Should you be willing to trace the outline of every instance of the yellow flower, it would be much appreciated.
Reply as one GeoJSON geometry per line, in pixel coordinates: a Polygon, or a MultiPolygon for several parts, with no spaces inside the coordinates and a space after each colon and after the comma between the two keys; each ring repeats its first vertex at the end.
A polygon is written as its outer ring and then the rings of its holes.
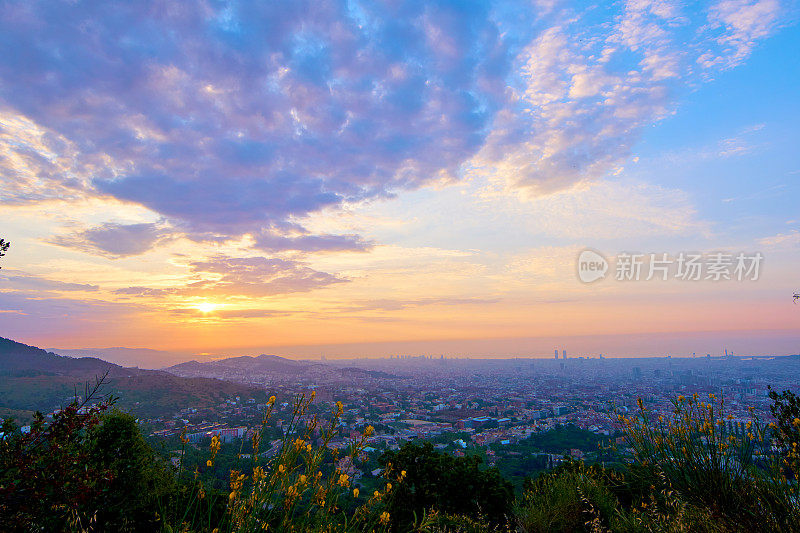
{"type": "Polygon", "coordinates": [[[343,411],[343,405],[341,401],[337,401],[336,404],[337,410],[340,415],[343,411]]]}
{"type": "Polygon", "coordinates": [[[682,402],[686,399],[685,398],[683,395],[679,395],[678,397],[678,401],[681,402],[682,402]]]}
{"type": "Polygon", "coordinates": [[[306,475],[300,475],[299,477],[299,481],[302,483],[306,483],[307,478],[306,475]]]}
{"type": "Polygon", "coordinates": [[[280,464],[278,468],[279,473],[284,473],[286,470],[285,466],[282,464],[280,464]]]}
{"type": "Polygon", "coordinates": [[[307,444],[306,447],[306,451],[310,453],[312,450],[312,446],[311,444],[307,444]]]}
{"type": "Polygon", "coordinates": [[[206,463],[207,467],[211,467],[212,466],[212,462],[211,460],[207,460],[206,463]]]}
{"type": "Polygon", "coordinates": [[[403,478],[406,476],[406,471],[404,470],[402,470],[400,474],[402,479],[403,478]]]}
{"type": "Polygon", "coordinates": [[[384,511],[380,516],[380,523],[385,524],[387,524],[388,523],[390,519],[390,515],[388,512],[384,511]]]}
{"type": "Polygon", "coordinates": [[[236,496],[236,494],[235,492],[231,492],[229,495],[229,500],[234,500],[236,496]]]}
{"type": "Polygon", "coordinates": [[[349,476],[346,474],[341,474],[339,477],[338,484],[342,486],[347,486],[349,481],[349,476]]]}
{"type": "Polygon", "coordinates": [[[380,492],[376,490],[375,490],[373,494],[373,497],[377,499],[378,498],[380,497],[380,492]]]}
{"type": "Polygon", "coordinates": [[[386,486],[386,490],[387,492],[391,491],[392,487],[392,485],[391,483],[387,483],[386,486]]]}
{"type": "Polygon", "coordinates": [[[367,438],[368,437],[372,435],[374,431],[374,427],[371,425],[368,425],[365,429],[364,434],[367,438]]]}
{"type": "Polygon", "coordinates": [[[358,498],[360,492],[358,488],[354,488],[353,490],[353,494],[354,498],[358,498]]]}
{"type": "Polygon", "coordinates": [[[796,427],[800,427],[800,418],[795,418],[793,421],[793,425],[796,427]]]}

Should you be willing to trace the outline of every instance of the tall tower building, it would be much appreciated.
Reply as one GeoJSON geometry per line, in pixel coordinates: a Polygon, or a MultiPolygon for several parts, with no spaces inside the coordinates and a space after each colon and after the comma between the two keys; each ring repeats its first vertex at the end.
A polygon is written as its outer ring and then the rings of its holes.
{"type": "Polygon", "coordinates": [[[559,354],[559,353],[558,349],[555,349],[555,358],[557,361],[559,354]]]}
{"type": "Polygon", "coordinates": [[[562,357],[565,361],[567,358],[567,354],[566,350],[562,350],[562,357]]]}

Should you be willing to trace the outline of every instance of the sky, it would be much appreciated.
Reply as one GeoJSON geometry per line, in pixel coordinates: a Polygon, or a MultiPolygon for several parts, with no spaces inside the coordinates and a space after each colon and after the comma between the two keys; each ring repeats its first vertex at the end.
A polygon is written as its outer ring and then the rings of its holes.
{"type": "Polygon", "coordinates": [[[6,2],[0,5],[0,236],[13,243],[0,262],[0,335],[44,347],[70,349],[127,347],[212,357],[267,352],[300,357],[384,356],[399,353],[468,356],[547,356],[560,347],[577,355],[656,356],[698,353],[784,354],[800,352],[800,307],[791,298],[800,288],[800,130],[798,2],[773,0],[579,2],[507,1],[366,2],[317,0],[310,2],[6,2]],[[578,258],[587,249],[607,264],[604,277],[587,282],[578,258]],[[684,260],[692,255],[702,271],[686,278],[684,260]]]}

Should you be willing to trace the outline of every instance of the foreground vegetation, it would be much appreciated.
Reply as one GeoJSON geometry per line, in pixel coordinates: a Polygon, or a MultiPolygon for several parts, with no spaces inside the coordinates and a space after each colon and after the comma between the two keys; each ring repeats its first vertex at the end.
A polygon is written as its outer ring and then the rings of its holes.
{"type": "MultiPolygon", "coordinates": [[[[48,423],[38,414],[29,433],[22,434],[12,421],[5,421],[0,446],[0,523],[8,531],[146,531],[243,532],[268,531],[354,532],[369,531],[523,531],[527,532],[612,531],[800,531],[797,486],[800,401],[791,392],[772,393],[774,423],[765,424],[754,415],[748,421],[733,421],[722,398],[676,397],[670,417],[654,417],[640,401],[637,413],[617,416],[626,443],[616,451],[622,460],[618,469],[567,460],[557,467],[525,481],[519,496],[497,468],[483,468],[478,457],[456,457],[436,452],[430,444],[408,443],[398,451],[383,454],[380,486],[367,490],[351,480],[349,466],[360,464],[371,426],[342,453],[331,446],[343,409],[337,402],[326,417],[309,414],[314,394],[296,397],[288,429],[280,442],[268,442],[265,432],[276,401],[271,397],[260,427],[253,428],[252,437],[242,442],[238,463],[223,486],[212,476],[222,442],[211,438],[203,467],[186,468],[181,459],[176,466],[158,456],[143,438],[134,417],[114,409],[114,398],[99,397],[101,382],[80,403],[71,404],[48,423]]],[[[183,458],[188,445],[184,438],[178,457],[183,458]]]]}

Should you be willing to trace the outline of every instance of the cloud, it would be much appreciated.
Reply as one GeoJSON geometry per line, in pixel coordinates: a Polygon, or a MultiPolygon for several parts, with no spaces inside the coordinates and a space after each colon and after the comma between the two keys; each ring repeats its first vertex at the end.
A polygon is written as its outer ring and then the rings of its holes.
{"type": "Polygon", "coordinates": [[[170,236],[170,232],[158,224],[152,223],[125,224],[107,223],[102,225],[85,229],[79,232],[66,235],[55,236],[48,242],[61,246],[78,249],[90,253],[98,253],[109,257],[116,258],[142,254],[170,236]]]}
{"type": "Polygon", "coordinates": [[[57,291],[96,291],[100,288],[96,285],[77,283],[65,282],[28,274],[10,275],[4,270],[7,275],[0,274],[0,284],[6,285],[15,290],[57,291]]]}
{"type": "MultiPolygon", "coordinates": [[[[88,197],[112,198],[149,209],[171,229],[192,239],[223,241],[248,236],[261,252],[368,250],[373,244],[352,233],[311,232],[297,222],[350,205],[481,173],[531,197],[551,194],[619,173],[645,129],[675,111],[675,94],[745,60],[756,46],[782,26],[782,8],[778,0],[719,0],[705,9],[666,0],[640,0],[583,9],[554,2],[424,2],[361,3],[339,0],[214,4],[149,0],[137,3],[69,5],[38,1],[4,4],[0,10],[0,200],[9,205],[88,197]]],[[[111,223],[53,240],[60,244],[116,258],[142,253],[167,236],[154,226],[111,223]]]]}
{"type": "Polygon", "coordinates": [[[405,300],[383,299],[358,302],[354,305],[340,308],[339,311],[396,311],[411,308],[425,306],[438,306],[442,305],[449,306],[478,305],[499,303],[500,299],[486,298],[421,298],[423,299],[405,300]]]}
{"type": "Polygon", "coordinates": [[[795,247],[800,246],[800,231],[796,230],[792,230],[787,233],[780,233],[773,236],[763,238],[759,240],[759,243],[765,246],[774,247],[794,248],[795,247]]]}
{"type": "Polygon", "coordinates": [[[568,8],[519,52],[510,81],[513,96],[505,107],[496,114],[492,130],[480,152],[469,164],[475,173],[492,177],[510,190],[522,191],[530,197],[545,195],[618,174],[631,154],[644,129],[674,112],[676,88],[703,82],[722,69],[731,67],[745,59],[757,42],[774,33],[779,5],[775,0],[719,2],[709,10],[689,13],[684,6],[668,1],[629,0],[617,15],[597,21],[590,10],[577,15],[568,8]],[[710,28],[720,28],[717,35],[709,35],[710,28]],[[732,4],[740,4],[741,12],[732,4]],[[764,19],[756,22],[759,13],[764,19]]]}
{"type": "Polygon", "coordinates": [[[6,331],[20,334],[43,335],[42,324],[47,321],[46,335],[61,332],[80,335],[83,330],[94,328],[109,321],[124,320],[140,310],[125,304],[108,302],[92,298],[79,298],[51,297],[40,292],[16,292],[0,291],[0,326],[6,331]]]}
{"type": "MultiPolygon", "coordinates": [[[[504,79],[512,59],[488,4],[479,1],[384,4],[336,1],[212,4],[201,2],[172,3],[154,0],[145,3],[71,6],[37,1],[0,7],[0,103],[23,123],[7,135],[4,180],[17,203],[62,195],[107,195],[148,207],[185,232],[236,236],[259,233],[330,206],[384,196],[457,175],[460,164],[478,150],[504,94],[504,79]]],[[[262,238],[264,248],[290,247],[313,250],[366,246],[350,236],[320,235],[292,239],[262,238]]],[[[117,257],[141,252],[144,248],[131,244],[117,248],[100,234],[88,246],[117,257]]]]}
{"type": "Polygon", "coordinates": [[[723,0],[710,5],[708,12],[709,31],[716,32],[715,42],[719,45],[719,50],[709,50],[696,59],[699,64],[706,68],[729,69],[742,63],[751,53],[758,41],[769,36],[780,26],[782,7],[778,0],[723,0]]]}
{"type": "Polygon", "coordinates": [[[132,286],[116,289],[112,292],[115,294],[124,296],[145,297],[160,297],[169,293],[168,290],[157,288],[151,288],[140,286],[132,286]]]}
{"type": "Polygon", "coordinates": [[[290,250],[301,250],[307,252],[357,251],[367,251],[373,247],[373,243],[363,240],[360,236],[352,234],[346,235],[340,235],[324,234],[318,235],[304,234],[296,236],[289,236],[281,235],[271,232],[263,232],[255,238],[254,248],[269,252],[276,252],[290,250]]]}
{"type": "Polygon", "coordinates": [[[282,311],[266,309],[218,309],[208,313],[204,313],[198,309],[184,308],[170,309],[171,313],[176,315],[208,320],[238,320],[254,318],[270,318],[287,316],[292,314],[286,311],[282,311]]]}
{"type": "Polygon", "coordinates": [[[232,257],[220,255],[205,261],[196,261],[188,264],[195,279],[182,288],[174,289],[175,293],[184,296],[238,295],[242,296],[259,297],[310,291],[331,285],[346,282],[344,278],[312,269],[296,261],[275,258],[255,257],[232,257]]]}

